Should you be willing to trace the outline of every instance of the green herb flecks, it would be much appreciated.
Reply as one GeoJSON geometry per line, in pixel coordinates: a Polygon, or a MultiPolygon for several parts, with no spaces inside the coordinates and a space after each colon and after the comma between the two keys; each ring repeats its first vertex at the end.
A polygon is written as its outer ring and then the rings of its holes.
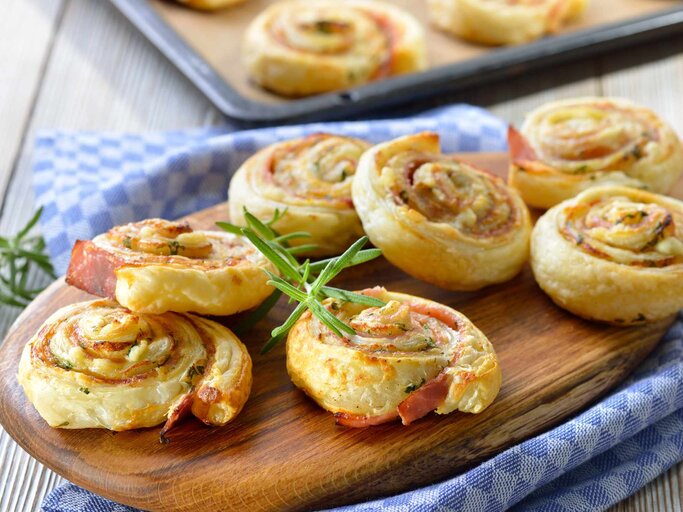
{"type": "Polygon", "coordinates": [[[91,393],[90,392],[89,388],[85,387],[81,387],[80,386],[79,391],[87,395],[91,393]]]}
{"type": "Polygon", "coordinates": [[[73,365],[70,361],[58,357],[54,358],[56,359],[55,364],[59,367],[65,370],[69,370],[73,369],[73,365]]]}
{"type": "Polygon", "coordinates": [[[423,377],[421,381],[419,384],[412,384],[408,385],[405,389],[405,393],[409,394],[413,392],[419,388],[425,383],[425,379],[423,377]]]}
{"type": "Polygon", "coordinates": [[[190,381],[196,376],[198,376],[203,375],[205,368],[203,365],[192,365],[188,371],[187,376],[190,381]]]}
{"type": "Polygon", "coordinates": [[[170,250],[170,255],[178,255],[180,250],[184,249],[184,245],[183,247],[178,241],[174,240],[168,242],[169,252],[170,250]]]}
{"type": "Polygon", "coordinates": [[[44,273],[53,278],[57,278],[53,267],[45,251],[45,240],[39,236],[29,236],[29,233],[37,223],[44,209],[40,208],[23,228],[13,237],[0,237],[0,304],[24,308],[41,292],[43,288],[33,289],[29,288],[27,283],[31,268],[36,266],[44,273]]]}
{"type": "Polygon", "coordinates": [[[294,256],[301,251],[301,246],[289,247],[289,241],[298,238],[310,237],[309,233],[301,232],[280,236],[271,226],[279,217],[277,213],[269,222],[262,222],[245,209],[244,214],[247,226],[241,228],[228,223],[216,223],[224,230],[244,236],[276,267],[280,275],[266,271],[270,279],[268,283],[277,288],[274,294],[237,327],[237,331],[243,331],[264,317],[283,293],[298,304],[285,322],[280,326],[272,330],[271,337],[262,349],[262,353],[267,352],[283,339],[297,320],[308,310],[333,332],[339,336],[356,334],[354,330],[331,313],[321,302],[327,298],[332,298],[345,302],[352,302],[370,306],[381,307],[384,302],[372,297],[329,286],[329,282],[345,269],[374,259],[381,255],[380,249],[362,249],[369,239],[364,237],[355,242],[340,256],[313,262],[307,259],[301,264],[294,256]]]}

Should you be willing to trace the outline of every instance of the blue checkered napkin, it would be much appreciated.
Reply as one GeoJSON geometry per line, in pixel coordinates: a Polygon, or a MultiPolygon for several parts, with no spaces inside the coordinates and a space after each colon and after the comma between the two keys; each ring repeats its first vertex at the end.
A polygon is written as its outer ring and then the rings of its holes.
{"type": "MultiPolygon", "coordinates": [[[[572,420],[546,433],[513,447],[466,473],[450,480],[408,493],[364,504],[339,508],[337,512],[355,512],[500,511],[508,509],[529,512],[591,512],[605,509],[630,495],[683,458],[683,314],[657,349],[629,380],[610,396],[572,420]]],[[[53,491],[42,504],[45,512],[126,512],[136,510],[106,500],[72,484],[67,484],[53,491]]]]}
{"type": "MultiPolygon", "coordinates": [[[[112,135],[48,132],[38,138],[34,180],[38,203],[46,206],[42,228],[58,270],[65,270],[72,242],[78,238],[89,238],[117,224],[152,216],[174,218],[225,200],[230,175],[254,150],[276,141],[318,131],[329,131],[378,141],[422,130],[440,131],[445,151],[489,151],[505,147],[505,124],[478,108],[453,105],[404,120],[316,124],[303,126],[254,130],[227,134],[214,130],[145,135],[112,135]]],[[[683,458],[683,320],[682,316],[657,350],[632,378],[612,395],[574,419],[542,435],[518,445],[462,475],[442,483],[391,498],[339,509],[343,511],[428,511],[437,510],[498,511],[510,508],[537,511],[590,511],[603,509],[621,500],[683,458]]],[[[69,483],[53,491],[44,501],[43,510],[50,512],[119,512],[135,510],[111,502],[69,483]]]]}
{"type": "Polygon", "coordinates": [[[77,239],[88,239],[117,225],[150,217],[173,219],[226,200],[228,186],[231,174],[258,149],[277,141],[322,131],[354,136],[377,142],[424,130],[432,130],[440,133],[445,151],[499,151],[505,148],[505,124],[482,109],[469,106],[455,105],[434,110],[409,119],[374,121],[325,123],[224,133],[216,130],[134,135],[83,133],[43,132],[37,137],[34,170],[34,187],[38,204],[45,206],[41,224],[54,265],[58,272],[64,272],[68,264],[71,247],[77,239]]]}

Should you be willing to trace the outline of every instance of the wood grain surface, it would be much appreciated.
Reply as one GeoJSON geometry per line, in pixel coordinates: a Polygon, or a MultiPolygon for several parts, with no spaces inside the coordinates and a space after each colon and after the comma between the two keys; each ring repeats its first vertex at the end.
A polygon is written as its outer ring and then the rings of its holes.
{"type": "MultiPolygon", "coordinates": [[[[156,428],[114,434],[103,430],[62,430],[49,428],[26,399],[15,378],[21,349],[48,315],[59,307],[90,296],[57,280],[20,316],[0,349],[0,422],[21,447],[49,467],[75,483],[120,502],[151,510],[294,510],[327,507],[400,492],[448,478],[518,442],[548,428],[576,413],[623,379],[655,346],[669,322],[625,329],[588,323],[554,306],[535,284],[529,268],[510,282],[473,293],[451,293],[412,279],[381,259],[343,273],[337,284],[353,289],[380,284],[392,290],[419,295],[445,303],[467,314],[492,341],[499,355],[504,377],[502,392],[491,407],[479,415],[454,414],[443,416],[431,415],[406,428],[397,423],[364,429],[336,427],[332,417],[294,388],[286,375],[282,345],[264,357],[257,354],[270,329],[285,318],[291,307],[282,301],[263,324],[243,338],[254,358],[254,388],[245,409],[235,421],[224,428],[209,428],[189,419],[172,434],[170,444],[160,445],[156,428]]],[[[195,227],[211,227],[214,221],[228,217],[225,203],[189,217],[195,227]]],[[[506,155],[468,155],[463,158],[503,175],[506,164],[506,155]]],[[[675,194],[683,193],[681,182],[675,194]]]]}

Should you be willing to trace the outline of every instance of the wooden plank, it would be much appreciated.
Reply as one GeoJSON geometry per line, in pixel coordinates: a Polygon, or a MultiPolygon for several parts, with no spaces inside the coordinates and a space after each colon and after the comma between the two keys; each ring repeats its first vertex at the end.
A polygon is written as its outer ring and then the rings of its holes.
{"type": "MultiPolygon", "coordinates": [[[[601,67],[605,74],[601,80],[602,93],[607,96],[616,96],[628,98],[652,108],[672,125],[679,135],[683,135],[683,96],[677,84],[683,83],[683,38],[678,37],[632,49],[629,53],[623,52],[601,58],[601,67]]],[[[683,499],[683,463],[680,463],[653,481],[633,496],[613,508],[611,512],[649,512],[653,511],[680,512],[683,499]]]]}
{"type": "MultiPolygon", "coordinates": [[[[0,220],[0,233],[13,233],[28,220],[35,209],[31,181],[31,163],[35,134],[42,128],[124,131],[162,130],[214,124],[222,120],[221,116],[200,93],[151,47],[109,3],[84,0],[73,0],[66,5],[59,32],[55,37],[50,61],[46,67],[32,116],[18,157],[14,163],[14,177],[5,195],[5,211],[0,220]]],[[[4,334],[17,311],[3,307],[0,311],[0,336],[4,334]]]]}
{"type": "MultiPolygon", "coordinates": [[[[0,219],[0,233],[13,233],[27,221],[35,210],[31,182],[31,164],[33,140],[38,129],[47,128],[137,131],[170,129],[220,123],[222,118],[206,99],[169,64],[106,2],[72,0],[66,5],[59,31],[55,37],[50,61],[44,66],[35,49],[41,41],[53,41],[47,19],[56,20],[62,2],[51,0],[10,0],[9,9],[0,18],[0,29],[3,35],[0,47],[0,126],[3,136],[0,140],[0,198],[4,197],[4,212],[0,219]],[[2,76],[11,69],[12,76],[2,76]]],[[[0,427],[0,511],[37,511],[45,496],[64,480],[30,457],[0,427]]],[[[0,307],[0,338],[4,338],[7,329],[18,313],[14,308],[0,307]]],[[[44,276],[33,273],[30,279],[31,286],[46,285],[44,276]]]]}
{"type": "MultiPolygon", "coordinates": [[[[37,107],[30,134],[18,161],[16,157],[21,138],[16,136],[18,123],[13,123],[0,141],[0,179],[14,169],[16,175],[9,198],[15,198],[0,220],[0,232],[7,233],[26,221],[33,210],[29,176],[32,134],[39,128],[62,128],[106,130],[140,130],[173,128],[219,122],[221,117],[201,96],[104,3],[85,0],[71,0],[65,16],[68,28],[60,30],[60,62],[47,67],[51,76],[45,80],[41,104],[37,107]],[[8,143],[14,136],[15,146],[8,143]],[[116,76],[117,70],[126,76],[116,76]]],[[[454,99],[492,106],[494,112],[516,123],[520,122],[525,112],[548,99],[600,92],[601,84],[589,78],[601,69],[590,63],[583,62],[557,70],[552,70],[454,95],[454,99]]],[[[601,66],[609,73],[604,83],[612,83],[613,91],[666,111],[665,115],[679,131],[683,133],[683,104],[676,84],[681,82],[680,69],[671,64],[671,53],[683,51],[679,38],[664,44],[675,47],[673,51],[659,50],[660,59],[650,64],[639,63],[636,69],[621,69],[634,63],[633,53],[638,53],[638,60],[657,59],[657,52],[648,45],[635,52],[631,50],[619,53],[614,60],[601,66]]],[[[12,95],[0,98],[0,124],[11,117],[4,114],[19,107],[19,100],[30,88],[16,85],[27,75],[41,75],[36,69],[36,61],[17,55],[46,33],[43,29],[35,33],[27,24],[38,22],[62,3],[55,0],[10,0],[0,20],[3,36],[0,46],[1,62],[7,63],[16,56],[21,66],[3,66],[0,73],[18,69],[17,77],[0,81],[12,89],[12,95]],[[14,29],[22,35],[21,42],[5,45],[14,29]],[[26,33],[34,34],[29,39],[22,36],[26,33]]],[[[0,510],[36,510],[45,493],[61,480],[36,462],[35,469],[21,461],[30,459],[2,432],[0,438],[0,510]],[[18,494],[19,485],[25,478],[35,478],[40,484],[28,488],[25,495],[18,494]],[[14,472],[12,478],[6,479],[4,472],[21,464],[24,470],[14,472]]],[[[680,490],[683,486],[683,470],[678,466],[614,510],[680,511],[680,490]]],[[[0,338],[16,311],[0,307],[0,338]]]]}
{"type": "Polygon", "coordinates": [[[4,0],[0,20],[0,63],[0,134],[0,199],[4,196],[25,131],[38,87],[44,71],[44,65],[49,54],[54,34],[63,6],[62,0],[39,0],[27,2],[26,0],[4,0]]]}
{"type": "Polygon", "coordinates": [[[491,104],[490,110],[501,118],[517,126],[521,125],[526,114],[537,107],[547,102],[561,99],[599,94],[600,88],[600,81],[595,77],[599,73],[594,61],[584,61],[564,66],[559,74],[556,70],[549,70],[501,84],[496,88],[490,88],[485,90],[490,96],[482,98],[484,104],[491,104]],[[491,97],[491,93],[500,95],[491,97]]]}
{"type": "MultiPolygon", "coordinates": [[[[153,510],[194,510],[207,507],[225,510],[301,510],[340,505],[404,491],[448,478],[524,439],[544,431],[578,411],[617,384],[636,367],[659,341],[671,320],[625,329],[586,321],[556,307],[537,286],[527,265],[523,273],[505,284],[467,293],[449,292],[408,277],[381,258],[368,266],[350,269],[338,278],[342,288],[354,289],[381,284],[392,290],[405,290],[450,306],[466,314],[494,343],[505,378],[499,397],[480,415],[454,414],[447,417],[427,416],[409,428],[395,422],[367,429],[338,429],[331,414],[319,408],[293,386],[285,370],[284,346],[262,357],[257,354],[272,327],[284,321],[291,311],[283,299],[266,321],[242,338],[254,357],[254,383],[249,403],[234,423],[210,430],[196,421],[185,421],[172,435],[171,445],[159,446],[157,429],[145,429],[113,435],[105,430],[62,430],[50,428],[30,405],[15,379],[16,366],[26,339],[38,330],[41,322],[60,307],[91,297],[59,280],[26,309],[0,351],[0,420],[29,452],[80,485],[127,504],[153,510]],[[553,349],[534,362],[518,357],[552,341],[553,349]],[[285,474],[278,470],[285,463],[289,469],[285,474]],[[538,330],[538,319],[543,318],[543,328],[538,330]],[[579,351],[574,340],[582,339],[579,351]]],[[[469,154],[463,158],[504,177],[508,166],[507,154],[469,154]]],[[[188,216],[194,226],[206,229],[225,214],[225,204],[188,216]]]]}
{"type": "MultiPolygon", "coordinates": [[[[4,198],[13,173],[17,168],[17,161],[31,116],[35,98],[38,93],[64,6],[62,0],[5,0],[0,18],[0,60],[3,64],[0,68],[0,131],[3,135],[0,139],[0,198],[4,198]]],[[[31,458],[0,428],[0,511],[37,510],[45,495],[61,478],[31,458]]],[[[4,337],[7,326],[18,312],[15,308],[0,307],[0,338],[4,337]]],[[[9,211],[6,200],[0,202],[0,211],[9,211]]],[[[0,223],[0,232],[7,233],[7,223],[0,223]]],[[[34,277],[31,286],[37,283],[34,277]]]]}
{"type": "Polygon", "coordinates": [[[630,54],[619,53],[608,57],[603,57],[601,66],[605,73],[601,81],[603,95],[624,97],[643,104],[653,109],[665,119],[670,122],[679,134],[683,136],[683,98],[679,84],[683,82],[683,37],[679,37],[633,49],[630,54]]]}

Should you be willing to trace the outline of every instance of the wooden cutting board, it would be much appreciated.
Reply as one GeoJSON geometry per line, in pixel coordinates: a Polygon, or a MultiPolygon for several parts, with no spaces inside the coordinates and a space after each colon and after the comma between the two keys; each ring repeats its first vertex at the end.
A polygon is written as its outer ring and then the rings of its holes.
{"type": "MultiPolygon", "coordinates": [[[[101,430],[65,430],[49,428],[25,397],[15,378],[21,350],[43,321],[59,307],[92,297],[58,280],[44,292],[20,315],[0,349],[0,423],[27,452],[72,482],[117,501],[148,510],[237,510],[261,511],[314,509],[352,503],[412,489],[449,478],[521,441],[546,430],[577,413],[625,378],[656,345],[670,321],[631,328],[619,328],[586,322],[556,307],[537,286],[528,267],[512,281],[470,294],[444,291],[413,279],[381,259],[345,272],[337,283],[352,290],[377,285],[443,302],[465,313],[493,341],[505,376],[501,393],[491,407],[479,415],[456,413],[445,416],[431,415],[405,428],[396,422],[362,430],[335,426],[333,418],[293,386],[286,373],[283,345],[264,356],[258,354],[271,328],[284,320],[291,308],[283,300],[261,325],[244,338],[254,360],[254,388],[244,410],[234,422],[223,428],[207,428],[192,418],[173,431],[170,444],[160,445],[157,428],[117,433],[101,430]]],[[[195,227],[211,228],[214,221],[228,218],[225,203],[188,217],[195,227]]],[[[508,158],[504,154],[465,155],[472,162],[505,176],[508,158]]],[[[683,198],[683,181],[675,189],[675,196],[683,198]]]]}

